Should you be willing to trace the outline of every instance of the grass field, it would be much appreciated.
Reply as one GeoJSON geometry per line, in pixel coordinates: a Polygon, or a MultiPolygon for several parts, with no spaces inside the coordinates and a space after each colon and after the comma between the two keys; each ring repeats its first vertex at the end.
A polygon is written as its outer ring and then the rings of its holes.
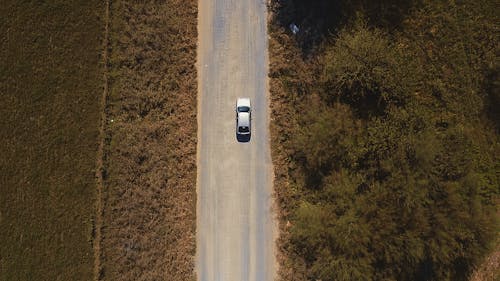
{"type": "Polygon", "coordinates": [[[104,1],[20,1],[4,0],[0,6],[0,227],[0,280],[91,280],[93,272],[93,225],[95,210],[95,169],[100,105],[99,98],[102,93],[102,67],[100,62],[102,50],[104,1]]]}
{"type": "Polygon", "coordinates": [[[196,78],[195,62],[197,9],[195,1],[141,2],[120,0],[111,2],[109,81],[109,92],[106,130],[104,206],[102,280],[194,280],[196,173],[196,78]]]}

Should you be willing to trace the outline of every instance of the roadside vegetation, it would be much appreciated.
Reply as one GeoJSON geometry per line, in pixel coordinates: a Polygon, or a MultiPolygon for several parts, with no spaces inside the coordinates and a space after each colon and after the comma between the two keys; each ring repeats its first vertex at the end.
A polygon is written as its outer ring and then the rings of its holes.
{"type": "Polygon", "coordinates": [[[0,4],[0,32],[3,36],[0,45],[0,203],[0,280],[194,280],[196,153],[196,77],[195,64],[197,7],[195,2],[173,1],[164,2],[111,1],[108,19],[106,1],[8,1],[0,4]],[[100,152],[100,137],[104,137],[104,149],[100,152]],[[107,103],[103,115],[103,91],[107,103]],[[104,117],[104,135],[99,129],[104,117]],[[103,181],[96,177],[102,171],[103,181]],[[104,46],[107,34],[110,41],[104,46]]]}
{"type": "MultiPolygon", "coordinates": [[[[275,192],[280,211],[280,280],[469,280],[474,269],[491,253],[490,261],[498,256],[498,210],[500,178],[498,52],[499,20],[495,1],[314,1],[272,1],[270,29],[270,69],[273,160],[275,168],[275,192]],[[295,36],[289,30],[289,23],[294,23],[301,29],[295,36]]],[[[494,280],[499,263],[489,262],[488,273],[480,276],[494,276],[478,280],[494,280]]]]}
{"type": "Polygon", "coordinates": [[[197,92],[195,63],[196,59],[197,11],[196,1],[134,1],[118,0],[111,3],[111,16],[109,54],[109,92],[107,104],[106,137],[104,169],[104,222],[102,232],[102,264],[100,280],[194,280],[196,189],[196,96],[197,92]]]}
{"type": "Polygon", "coordinates": [[[104,6],[102,1],[19,1],[3,0],[0,6],[0,200],[0,280],[78,280],[87,281],[93,278],[94,209],[96,196],[95,171],[100,104],[103,83],[100,56],[102,52],[104,6]]]}

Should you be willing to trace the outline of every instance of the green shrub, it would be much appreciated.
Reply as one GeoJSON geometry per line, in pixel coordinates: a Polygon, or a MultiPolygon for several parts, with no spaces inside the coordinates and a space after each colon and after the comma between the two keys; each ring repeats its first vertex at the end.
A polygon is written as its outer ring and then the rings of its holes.
{"type": "MultiPolygon", "coordinates": [[[[358,20],[351,26],[347,26],[324,47],[324,52],[307,62],[311,65],[310,76],[305,75],[304,81],[310,81],[318,68],[323,70],[320,83],[307,87],[320,93],[319,99],[312,93],[298,102],[303,109],[298,121],[298,127],[290,126],[284,134],[296,136],[293,140],[283,143],[291,160],[290,180],[295,192],[284,207],[295,206],[286,218],[291,224],[288,248],[293,264],[305,268],[305,278],[315,280],[465,280],[473,268],[490,248],[499,222],[495,217],[500,190],[498,125],[491,125],[495,97],[494,74],[499,65],[493,54],[498,50],[498,37],[490,3],[467,1],[452,4],[445,1],[424,1],[423,6],[413,12],[398,31],[375,28],[358,20]]],[[[293,92],[299,81],[284,90],[293,92]]]]}

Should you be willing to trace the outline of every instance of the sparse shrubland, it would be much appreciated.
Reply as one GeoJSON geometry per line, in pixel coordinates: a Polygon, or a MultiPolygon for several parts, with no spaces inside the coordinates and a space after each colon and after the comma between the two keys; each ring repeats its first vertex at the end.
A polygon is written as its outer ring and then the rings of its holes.
{"type": "Polygon", "coordinates": [[[465,1],[458,3],[443,1],[408,1],[400,5],[391,2],[340,1],[335,5],[343,9],[332,11],[339,19],[334,22],[312,16],[330,5],[311,4],[297,0],[273,6],[274,17],[270,25],[271,79],[273,158],[276,169],[276,193],[281,212],[280,262],[281,280],[467,280],[473,270],[494,247],[498,229],[497,206],[500,182],[498,98],[498,18],[492,1],[465,1]],[[298,22],[304,33],[293,36],[285,29],[290,21],[298,22]],[[291,19],[289,11],[298,11],[291,19]]]}

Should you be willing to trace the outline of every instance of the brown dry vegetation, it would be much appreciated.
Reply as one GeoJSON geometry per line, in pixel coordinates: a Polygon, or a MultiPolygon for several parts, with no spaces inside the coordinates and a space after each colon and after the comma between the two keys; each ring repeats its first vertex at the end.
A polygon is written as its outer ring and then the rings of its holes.
{"type": "Polygon", "coordinates": [[[99,98],[102,91],[102,69],[100,62],[102,49],[104,5],[102,1],[29,1],[3,0],[0,5],[0,280],[91,280],[93,263],[93,239],[95,188],[95,162],[98,139],[99,107],[99,98]]]}
{"type": "Polygon", "coordinates": [[[104,218],[101,280],[194,280],[196,185],[196,75],[195,66],[197,1],[128,1],[121,0],[111,2],[109,77],[109,93],[107,107],[105,162],[104,218]]]}
{"type": "Polygon", "coordinates": [[[274,183],[275,199],[279,208],[279,229],[280,235],[277,243],[278,247],[279,280],[288,281],[301,280],[305,278],[304,268],[294,268],[293,260],[284,253],[290,253],[286,248],[287,242],[290,238],[290,229],[291,223],[286,218],[290,217],[297,196],[295,187],[291,185],[290,172],[294,169],[294,165],[287,156],[291,150],[289,138],[293,127],[297,126],[298,121],[295,117],[301,111],[300,104],[301,94],[296,92],[290,96],[288,88],[290,84],[301,84],[300,80],[309,77],[300,75],[309,71],[307,66],[300,57],[301,52],[299,47],[283,28],[270,24],[269,28],[270,88],[270,97],[271,121],[270,126],[273,164],[275,176],[274,183]],[[282,79],[283,74],[287,74],[287,79],[282,79]]]}

